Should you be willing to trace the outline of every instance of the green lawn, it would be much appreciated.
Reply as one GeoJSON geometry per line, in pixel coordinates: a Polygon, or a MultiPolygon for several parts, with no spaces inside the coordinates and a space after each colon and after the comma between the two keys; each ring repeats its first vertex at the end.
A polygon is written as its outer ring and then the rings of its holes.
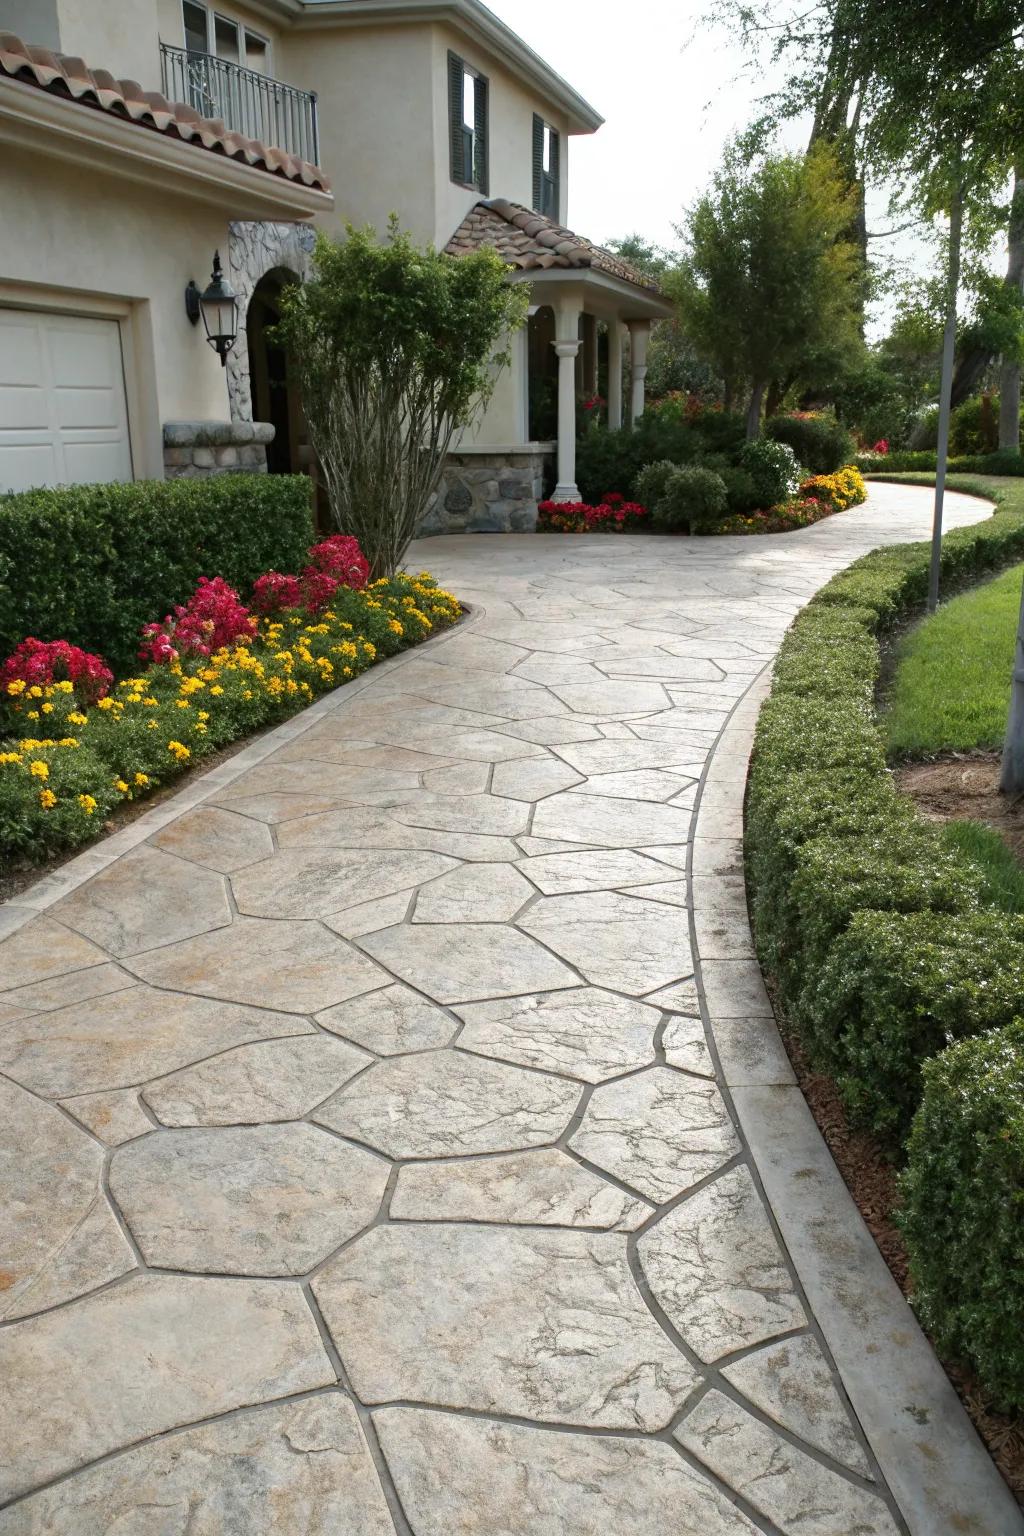
{"type": "Polygon", "coordinates": [[[882,716],[890,753],[897,757],[919,757],[950,750],[993,749],[1001,746],[1007,718],[1014,647],[1024,566],[1017,566],[941,606],[937,612],[913,628],[898,644],[896,670],[882,716]]]}
{"type": "Polygon", "coordinates": [[[1007,912],[1024,914],[1024,868],[997,832],[988,826],[967,819],[947,822],[942,829],[942,837],[947,845],[973,860],[982,871],[981,898],[985,903],[1007,912]]]}

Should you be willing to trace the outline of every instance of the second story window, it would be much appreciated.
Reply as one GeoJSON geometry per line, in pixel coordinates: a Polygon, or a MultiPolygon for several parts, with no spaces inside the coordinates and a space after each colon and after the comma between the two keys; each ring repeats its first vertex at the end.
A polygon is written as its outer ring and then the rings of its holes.
{"type": "Polygon", "coordinates": [[[535,113],[533,119],[533,206],[536,211],[557,222],[559,218],[560,190],[559,174],[560,134],[535,113]]]}
{"type": "Polygon", "coordinates": [[[448,53],[448,72],[450,153],[450,175],[453,182],[478,189],[485,197],[488,192],[488,80],[454,54],[448,53]]]}
{"type": "Polygon", "coordinates": [[[183,16],[186,51],[191,54],[203,54],[215,57],[229,63],[241,65],[262,74],[269,74],[269,45],[267,39],[231,19],[211,11],[197,0],[183,0],[183,16]]]}

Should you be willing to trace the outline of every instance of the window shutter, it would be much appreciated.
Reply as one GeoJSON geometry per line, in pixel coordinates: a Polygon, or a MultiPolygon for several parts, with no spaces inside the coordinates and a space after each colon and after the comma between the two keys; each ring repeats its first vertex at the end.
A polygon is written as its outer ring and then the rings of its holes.
{"type": "Polygon", "coordinates": [[[551,204],[549,215],[556,223],[560,218],[560,134],[552,128],[550,134],[550,166],[549,173],[551,188],[549,195],[551,199],[551,204]]]}
{"type": "Polygon", "coordinates": [[[539,115],[533,114],[532,148],[533,188],[532,206],[538,212],[543,212],[543,179],[544,121],[539,115]]]}
{"type": "Polygon", "coordinates": [[[450,51],[448,57],[448,72],[450,159],[450,174],[452,182],[465,183],[470,179],[470,168],[464,165],[463,107],[464,73],[462,61],[450,51]]]}
{"type": "Polygon", "coordinates": [[[475,82],[474,163],[471,174],[464,179],[472,181],[485,198],[489,195],[488,97],[489,93],[487,80],[482,76],[476,75],[475,82]]]}

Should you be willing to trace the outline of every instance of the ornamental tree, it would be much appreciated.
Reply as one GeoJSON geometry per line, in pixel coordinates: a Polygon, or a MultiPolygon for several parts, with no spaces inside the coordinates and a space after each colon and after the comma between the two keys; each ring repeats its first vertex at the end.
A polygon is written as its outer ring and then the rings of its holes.
{"type": "Polygon", "coordinates": [[[495,251],[484,249],[457,258],[415,245],[393,218],[382,244],[371,229],[348,229],[344,242],[318,235],[312,279],[285,291],[277,334],[288,350],[289,364],[300,387],[312,445],[323,475],[333,518],[342,532],[355,535],[368,561],[373,579],[395,572],[438,484],[447,452],[456,434],[470,426],[490,396],[500,370],[509,360],[509,336],[526,320],[527,290],[507,283],[507,268],[495,251]]]}
{"type": "Polygon", "coordinates": [[[743,378],[748,386],[747,440],[758,436],[764,394],[771,380],[800,370],[820,350],[846,337],[856,346],[862,264],[856,246],[846,237],[854,217],[856,198],[831,151],[823,145],[804,156],[767,156],[752,165],[745,164],[737,147],[730,149],[711,189],[690,212],[682,232],[686,242],[685,262],[666,282],[678,305],[684,329],[730,384],[743,378]]]}

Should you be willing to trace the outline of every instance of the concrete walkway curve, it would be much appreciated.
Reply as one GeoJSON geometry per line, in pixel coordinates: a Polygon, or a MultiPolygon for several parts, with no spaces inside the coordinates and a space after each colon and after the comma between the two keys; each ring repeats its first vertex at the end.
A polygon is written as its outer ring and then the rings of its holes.
{"type": "MultiPolygon", "coordinates": [[[[0,1536],[742,1536],[1013,1535],[1024,1526],[858,1221],[788,1072],[749,946],[738,841],[746,756],[765,670],[792,615],[833,571],[877,543],[927,535],[928,493],[879,485],[865,508],[775,539],[460,538],[425,541],[412,554],[475,608],[468,624],[341,690],[1,910],[0,914],[0,1536]]],[[[983,503],[952,496],[949,524],[988,515],[983,503]]]]}

